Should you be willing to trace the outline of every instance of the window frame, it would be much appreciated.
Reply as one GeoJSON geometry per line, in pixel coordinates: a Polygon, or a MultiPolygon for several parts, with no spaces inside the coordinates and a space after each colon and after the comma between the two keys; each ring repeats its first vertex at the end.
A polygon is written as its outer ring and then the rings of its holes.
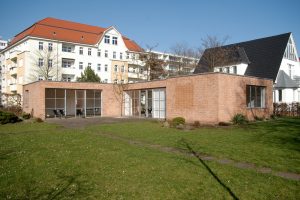
{"type": "Polygon", "coordinates": [[[44,65],[44,59],[43,58],[39,58],[38,63],[38,67],[43,67],[44,65]]]}
{"type": "Polygon", "coordinates": [[[106,44],[110,44],[110,36],[109,35],[105,35],[104,38],[104,43],[106,44]]]}
{"type": "Polygon", "coordinates": [[[250,109],[256,108],[260,108],[262,109],[266,108],[266,88],[265,86],[251,85],[246,85],[246,107],[250,109]]]}
{"type": "Polygon", "coordinates": [[[43,42],[39,42],[39,50],[43,50],[43,42]]]}
{"type": "Polygon", "coordinates": [[[79,70],[82,70],[83,68],[83,62],[79,62],[79,70]]]}
{"type": "Polygon", "coordinates": [[[53,60],[52,59],[48,59],[48,67],[51,67],[52,69],[53,65],[53,60]]]}
{"type": "Polygon", "coordinates": [[[53,51],[53,43],[48,43],[48,51],[53,51]]]}
{"type": "Polygon", "coordinates": [[[112,38],[112,45],[118,45],[118,37],[114,36],[112,38]]]}

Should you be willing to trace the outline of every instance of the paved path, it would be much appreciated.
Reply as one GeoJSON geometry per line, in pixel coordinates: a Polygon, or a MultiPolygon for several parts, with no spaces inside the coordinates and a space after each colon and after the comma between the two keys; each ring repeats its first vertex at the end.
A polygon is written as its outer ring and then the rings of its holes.
{"type": "Polygon", "coordinates": [[[119,140],[127,143],[131,145],[139,146],[153,149],[168,153],[173,153],[186,156],[190,156],[195,157],[201,160],[208,161],[213,161],[223,165],[227,165],[238,168],[242,169],[246,169],[253,170],[259,173],[265,174],[269,174],[286,179],[299,181],[300,179],[300,174],[288,172],[278,171],[276,171],[270,168],[258,166],[252,163],[242,162],[236,161],[229,159],[225,159],[227,158],[220,159],[216,157],[199,153],[194,151],[187,143],[186,145],[186,149],[181,149],[172,147],[168,147],[156,144],[147,143],[142,141],[129,139],[129,138],[118,136],[114,134],[110,133],[96,133],[98,134],[105,137],[116,140],[119,140]]]}

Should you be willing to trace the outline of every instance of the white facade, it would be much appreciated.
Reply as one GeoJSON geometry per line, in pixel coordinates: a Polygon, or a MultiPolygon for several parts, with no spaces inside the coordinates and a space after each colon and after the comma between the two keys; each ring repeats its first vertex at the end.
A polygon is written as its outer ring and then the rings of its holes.
{"type": "Polygon", "coordinates": [[[52,53],[53,62],[58,63],[59,69],[59,73],[54,75],[53,80],[58,80],[75,81],[81,74],[88,65],[91,65],[92,69],[97,73],[103,82],[112,82],[111,77],[111,64],[112,60],[122,60],[126,62],[126,53],[128,50],[123,42],[121,34],[117,32],[113,27],[104,34],[110,37],[110,43],[104,43],[104,36],[97,45],[89,45],[81,44],[37,38],[29,38],[8,51],[4,52],[5,59],[10,59],[15,53],[19,54],[25,52],[26,56],[26,63],[24,63],[25,69],[24,80],[23,84],[35,81],[31,79],[30,73],[32,73],[38,59],[39,47],[41,43],[44,49],[48,49],[50,44],[52,47],[52,53]],[[112,41],[113,36],[117,38],[117,44],[113,46],[112,41]],[[70,77],[69,79],[65,79],[65,77],[70,77]],[[122,59],[120,58],[120,54],[122,55],[122,59]]]}
{"type": "Polygon", "coordinates": [[[9,42],[5,40],[1,40],[0,38],[0,50],[1,50],[7,47],[8,43],[9,42]]]}
{"type": "Polygon", "coordinates": [[[165,65],[164,66],[165,70],[167,70],[170,74],[175,73],[182,72],[185,74],[191,74],[194,72],[195,68],[199,61],[199,59],[197,58],[189,57],[178,55],[167,53],[155,51],[152,51],[150,52],[156,54],[158,59],[164,61],[165,65]]]}
{"type": "MultiPolygon", "coordinates": [[[[294,39],[291,34],[281,63],[279,71],[281,70],[285,72],[288,76],[298,84],[298,88],[274,88],[273,97],[273,101],[276,102],[286,102],[284,103],[300,102],[300,82],[296,80],[300,78],[300,65],[299,58],[297,52],[296,45],[294,39]]],[[[278,76],[275,82],[276,83],[278,79],[278,76]]]]}
{"type": "MultiPolygon", "coordinates": [[[[285,53],[281,62],[280,68],[279,68],[278,72],[281,70],[285,72],[292,80],[297,82],[298,86],[298,88],[275,88],[274,86],[273,97],[273,101],[281,103],[282,102],[289,103],[296,102],[300,102],[300,64],[295,43],[291,33],[291,35],[289,41],[286,48],[285,53]]],[[[216,72],[233,73],[234,74],[244,75],[247,69],[248,65],[249,64],[243,63],[239,63],[237,64],[231,65],[229,66],[215,67],[214,70],[216,72]]],[[[277,83],[278,77],[277,77],[275,82],[274,85],[277,83]]]]}
{"type": "MultiPolygon", "coordinates": [[[[4,56],[0,54],[0,94],[2,93],[2,78],[3,80],[2,75],[2,69],[4,65],[4,60],[5,62],[4,56]]],[[[7,47],[8,42],[4,40],[1,40],[0,38],[0,50],[1,50],[7,47]]],[[[0,105],[2,104],[2,101],[1,96],[3,95],[0,95],[0,105]]]]}

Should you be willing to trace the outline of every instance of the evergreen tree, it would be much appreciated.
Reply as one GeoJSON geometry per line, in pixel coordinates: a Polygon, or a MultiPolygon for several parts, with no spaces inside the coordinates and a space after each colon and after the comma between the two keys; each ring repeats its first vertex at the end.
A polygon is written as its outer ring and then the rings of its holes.
{"type": "Polygon", "coordinates": [[[77,80],[79,82],[100,82],[101,79],[100,78],[90,66],[89,66],[83,71],[85,72],[81,73],[81,77],[78,77],[77,80]]]}

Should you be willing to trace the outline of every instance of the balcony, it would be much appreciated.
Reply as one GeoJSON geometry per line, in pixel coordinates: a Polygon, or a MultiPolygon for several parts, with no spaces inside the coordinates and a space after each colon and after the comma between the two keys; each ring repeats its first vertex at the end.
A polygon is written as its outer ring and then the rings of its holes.
{"type": "Polygon", "coordinates": [[[14,64],[14,66],[10,67],[10,71],[9,71],[11,76],[16,76],[17,74],[17,68],[14,64]]]}
{"type": "Polygon", "coordinates": [[[11,83],[10,86],[10,91],[12,92],[16,92],[17,90],[17,84],[15,83],[11,83]]]}
{"type": "Polygon", "coordinates": [[[132,72],[128,72],[128,77],[131,78],[138,78],[138,73],[132,72]]]}
{"type": "Polygon", "coordinates": [[[22,51],[16,50],[12,50],[14,51],[10,51],[9,57],[12,61],[16,61],[17,59],[17,55],[22,51]]]}

